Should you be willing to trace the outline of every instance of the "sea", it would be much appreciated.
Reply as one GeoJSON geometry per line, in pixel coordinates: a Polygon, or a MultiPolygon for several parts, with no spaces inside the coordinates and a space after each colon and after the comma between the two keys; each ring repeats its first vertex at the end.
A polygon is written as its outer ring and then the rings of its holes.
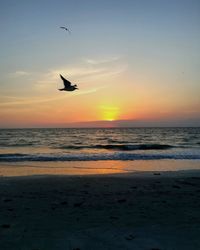
{"type": "MultiPolygon", "coordinates": [[[[21,167],[25,168],[28,175],[27,167],[34,169],[34,174],[41,173],[40,169],[45,168],[47,172],[55,171],[61,169],[66,173],[72,174],[93,173],[108,173],[141,170],[172,170],[174,165],[176,170],[178,168],[189,169],[200,169],[200,128],[197,127],[193,128],[45,128],[23,129],[0,129],[0,175],[6,175],[5,168],[10,173],[15,172],[21,167]]],[[[17,172],[22,173],[22,168],[17,172]]]]}

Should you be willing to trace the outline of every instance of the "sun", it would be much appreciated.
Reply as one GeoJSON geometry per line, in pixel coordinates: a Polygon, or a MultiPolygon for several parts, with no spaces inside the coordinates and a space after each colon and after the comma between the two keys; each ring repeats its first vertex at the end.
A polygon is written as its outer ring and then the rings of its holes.
{"type": "Polygon", "coordinates": [[[102,105],[104,106],[100,106],[101,116],[101,120],[109,121],[113,121],[117,119],[119,114],[119,109],[118,107],[110,106],[102,105]]]}

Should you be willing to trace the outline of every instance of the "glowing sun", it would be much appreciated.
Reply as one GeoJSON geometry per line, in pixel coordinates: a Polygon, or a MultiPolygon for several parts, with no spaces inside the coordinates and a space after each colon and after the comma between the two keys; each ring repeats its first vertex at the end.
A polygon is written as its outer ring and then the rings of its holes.
{"type": "Polygon", "coordinates": [[[119,112],[119,108],[118,107],[108,106],[100,106],[101,114],[101,118],[102,120],[111,121],[116,120],[118,117],[119,112]]]}

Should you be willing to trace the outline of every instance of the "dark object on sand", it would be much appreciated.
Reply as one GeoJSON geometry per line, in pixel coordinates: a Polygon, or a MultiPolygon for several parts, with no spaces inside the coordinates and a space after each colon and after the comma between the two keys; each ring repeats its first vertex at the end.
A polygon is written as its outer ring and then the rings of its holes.
{"type": "Polygon", "coordinates": [[[118,203],[122,203],[126,202],[126,199],[120,199],[119,198],[118,203]]]}
{"type": "Polygon", "coordinates": [[[3,224],[1,227],[6,229],[11,227],[10,226],[9,224],[8,224],[3,224]]]}
{"type": "Polygon", "coordinates": [[[153,174],[155,175],[162,175],[158,172],[157,172],[155,173],[153,174]]]}
{"type": "Polygon", "coordinates": [[[135,239],[135,236],[131,234],[125,237],[126,240],[131,240],[135,239]]]}
{"type": "Polygon", "coordinates": [[[78,207],[83,206],[81,205],[85,202],[83,200],[82,202],[74,203],[74,207],[78,207]]]}
{"type": "Polygon", "coordinates": [[[59,204],[63,205],[67,205],[67,203],[68,202],[64,201],[59,204]]]}

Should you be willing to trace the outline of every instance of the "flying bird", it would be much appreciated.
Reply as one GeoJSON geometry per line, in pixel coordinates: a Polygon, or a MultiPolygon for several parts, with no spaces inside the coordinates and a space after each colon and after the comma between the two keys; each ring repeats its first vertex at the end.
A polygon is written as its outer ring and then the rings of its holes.
{"type": "Polygon", "coordinates": [[[62,75],[60,75],[61,79],[62,79],[64,84],[64,88],[58,90],[63,91],[73,91],[77,89],[78,89],[76,84],[74,85],[72,85],[72,83],[64,78],[62,75]]]}
{"type": "Polygon", "coordinates": [[[65,30],[70,33],[72,32],[67,28],[63,26],[60,27],[60,28],[65,30]]]}

